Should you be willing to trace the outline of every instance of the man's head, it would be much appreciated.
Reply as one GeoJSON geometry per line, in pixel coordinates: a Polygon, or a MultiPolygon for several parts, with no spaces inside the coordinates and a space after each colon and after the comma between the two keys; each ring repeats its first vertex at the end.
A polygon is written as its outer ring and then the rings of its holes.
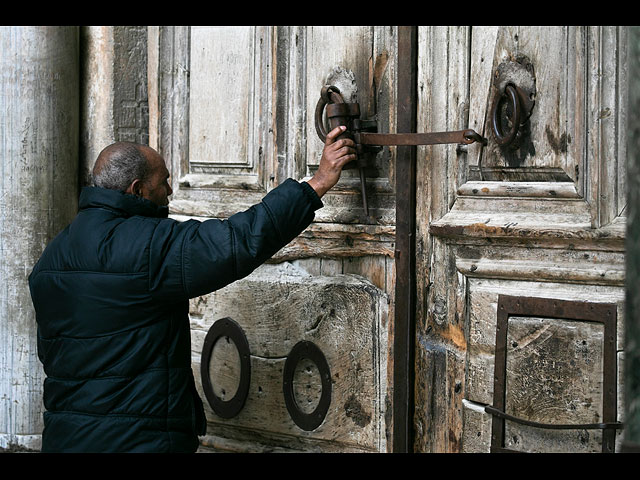
{"type": "Polygon", "coordinates": [[[168,182],[169,174],[163,158],[153,149],[147,146],[128,142],[116,142],[102,150],[97,159],[93,171],[93,182],[94,186],[116,190],[145,198],[161,206],[168,205],[168,198],[173,192],[168,182]]]}

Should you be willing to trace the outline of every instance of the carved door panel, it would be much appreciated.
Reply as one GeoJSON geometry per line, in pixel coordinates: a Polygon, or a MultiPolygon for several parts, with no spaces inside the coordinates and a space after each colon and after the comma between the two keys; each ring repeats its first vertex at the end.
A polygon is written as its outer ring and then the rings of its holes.
{"type": "MultiPolygon", "coordinates": [[[[243,451],[285,450],[342,451],[386,451],[387,373],[389,311],[393,305],[387,292],[393,292],[393,243],[395,206],[392,177],[392,152],[385,150],[368,170],[371,220],[364,217],[358,176],[346,171],[338,185],[322,199],[326,207],[316,212],[316,220],[305,232],[249,277],[210,295],[191,301],[193,363],[210,425],[202,447],[243,451]]],[[[323,145],[315,131],[313,112],[324,84],[338,85],[345,94],[358,101],[367,115],[377,114],[382,129],[394,123],[393,88],[395,29],[386,27],[159,27],[150,29],[150,81],[151,141],[170,162],[174,193],[169,210],[175,219],[225,218],[260,201],[265,194],[288,178],[308,180],[317,168],[323,145]],[[372,84],[373,65],[378,57],[385,60],[384,75],[372,84]]]]}
{"type": "Polygon", "coordinates": [[[419,130],[473,128],[489,139],[487,145],[424,147],[418,155],[418,285],[415,446],[418,451],[611,451],[619,435],[620,395],[624,278],[625,135],[624,130],[626,32],[618,27],[426,27],[420,29],[419,130]],[[497,141],[511,131],[516,107],[505,85],[522,87],[533,107],[514,144],[502,147],[497,141]],[[493,106],[499,98],[497,135],[493,133],[493,106]],[[579,315],[594,309],[605,314],[579,315]]]}

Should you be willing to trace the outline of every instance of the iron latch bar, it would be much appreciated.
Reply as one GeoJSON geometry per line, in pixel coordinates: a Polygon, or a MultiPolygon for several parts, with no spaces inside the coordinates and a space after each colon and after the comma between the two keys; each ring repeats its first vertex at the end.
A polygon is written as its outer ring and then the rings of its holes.
{"type": "Polygon", "coordinates": [[[358,103],[346,103],[337,87],[328,85],[322,88],[320,97],[315,110],[315,125],[317,133],[322,142],[326,141],[327,130],[325,130],[323,117],[326,105],[326,112],[331,130],[339,126],[346,126],[347,130],[338,138],[352,138],[356,144],[357,160],[347,165],[345,169],[356,167],[359,169],[362,196],[365,215],[369,217],[366,189],[365,167],[367,166],[367,157],[380,151],[382,146],[409,146],[447,144],[469,144],[477,142],[487,146],[487,139],[471,129],[447,132],[415,133],[376,133],[376,122],[370,119],[360,120],[360,108],[358,103]]]}
{"type": "Polygon", "coordinates": [[[420,133],[400,133],[392,134],[361,132],[354,133],[354,141],[358,144],[376,146],[410,146],[425,145],[448,144],[470,144],[475,142],[479,142],[486,146],[487,140],[471,129],[457,131],[420,133]]]}

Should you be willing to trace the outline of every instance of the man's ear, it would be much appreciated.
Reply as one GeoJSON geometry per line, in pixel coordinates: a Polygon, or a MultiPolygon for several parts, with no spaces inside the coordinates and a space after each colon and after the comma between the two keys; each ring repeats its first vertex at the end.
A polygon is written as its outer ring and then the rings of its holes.
{"type": "Polygon", "coordinates": [[[140,180],[136,178],[130,185],[125,192],[125,193],[130,194],[137,196],[142,196],[142,185],[140,180]]]}

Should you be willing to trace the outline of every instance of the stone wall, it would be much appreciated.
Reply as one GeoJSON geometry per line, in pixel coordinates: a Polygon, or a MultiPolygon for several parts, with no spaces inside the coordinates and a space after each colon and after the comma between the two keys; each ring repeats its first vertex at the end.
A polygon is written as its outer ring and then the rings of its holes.
{"type": "Polygon", "coordinates": [[[40,450],[42,426],[42,389],[44,373],[37,356],[35,315],[28,288],[28,276],[45,247],[76,215],[79,188],[90,183],[90,173],[97,154],[113,141],[120,140],[148,143],[147,60],[147,26],[54,27],[1,27],[0,32],[0,107],[3,113],[0,121],[0,450],[40,450]]]}

